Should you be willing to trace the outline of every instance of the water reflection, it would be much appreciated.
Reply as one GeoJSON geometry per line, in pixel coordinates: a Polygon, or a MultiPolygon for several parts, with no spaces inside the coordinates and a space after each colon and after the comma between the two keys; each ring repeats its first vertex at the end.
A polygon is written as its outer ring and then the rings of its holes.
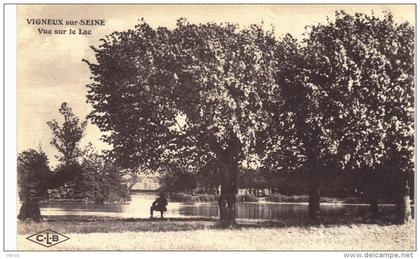
{"type": "MultiPolygon", "coordinates": [[[[41,204],[41,211],[42,215],[69,215],[92,216],[106,216],[124,218],[145,218],[149,217],[149,209],[156,196],[154,193],[133,193],[131,202],[124,204],[106,204],[102,205],[80,202],[52,202],[41,204]]],[[[306,218],[308,209],[307,204],[301,204],[297,203],[293,204],[283,204],[267,202],[245,202],[241,203],[237,203],[237,210],[236,217],[242,219],[255,219],[274,220],[296,218],[306,218]]],[[[208,203],[178,203],[170,202],[168,206],[168,210],[164,216],[169,217],[219,217],[219,210],[216,202],[208,203]]],[[[357,216],[369,213],[369,205],[359,205],[321,204],[322,215],[328,216],[339,217],[345,215],[352,215],[357,216]]],[[[381,211],[389,211],[393,209],[393,206],[381,206],[381,211]]]]}
{"type": "MultiPolygon", "coordinates": [[[[263,202],[257,203],[238,203],[237,206],[236,217],[244,219],[259,219],[272,220],[306,218],[308,213],[308,208],[307,204],[291,204],[267,203],[263,202]]],[[[369,214],[369,205],[355,205],[325,204],[321,206],[322,215],[334,217],[351,216],[359,216],[369,214]]],[[[185,216],[209,216],[218,217],[218,208],[216,203],[212,204],[199,204],[195,206],[191,206],[181,207],[179,213],[185,216]]],[[[390,212],[393,208],[393,206],[381,206],[381,210],[385,212],[390,212]]]]}

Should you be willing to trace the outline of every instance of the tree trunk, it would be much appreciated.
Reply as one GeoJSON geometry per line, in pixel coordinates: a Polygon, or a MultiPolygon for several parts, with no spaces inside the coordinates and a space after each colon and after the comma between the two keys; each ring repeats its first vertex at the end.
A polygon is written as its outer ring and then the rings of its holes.
{"type": "Polygon", "coordinates": [[[400,186],[400,190],[398,194],[396,208],[396,218],[398,223],[404,223],[410,220],[411,218],[411,213],[410,194],[410,190],[409,183],[407,178],[406,178],[401,181],[400,186]]]}
{"type": "Polygon", "coordinates": [[[220,212],[220,223],[222,227],[232,227],[236,224],[235,220],[236,204],[236,195],[238,191],[237,184],[237,176],[238,166],[232,164],[228,170],[224,171],[222,180],[221,189],[221,194],[218,201],[220,212]]]}
{"type": "Polygon", "coordinates": [[[18,219],[22,221],[24,221],[27,219],[31,219],[38,223],[41,218],[41,215],[38,202],[29,200],[30,201],[24,201],[21,206],[19,216],[18,214],[18,219]]]}
{"type": "Polygon", "coordinates": [[[310,179],[309,190],[308,211],[308,215],[311,220],[319,220],[320,218],[320,196],[321,180],[321,176],[319,171],[315,168],[314,169],[311,173],[310,179]]]}
{"type": "Polygon", "coordinates": [[[378,202],[378,176],[376,172],[366,172],[368,181],[367,187],[368,201],[369,199],[371,217],[375,219],[376,217],[377,219],[379,215],[378,202]]]}
{"type": "Polygon", "coordinates": [[[220,213],[220,225],[223,227],[232,227],[236,225],[235,217],[236,207],[236,196],[234,193],[224,192],[222,188],[222,191],[218,201],[219,205],[220,213]]]}
{"type": "Polygon", "coordinates": [[[379,214],[378,205],[377,196],[372,191],[369,196],[369,200],[370,208],[371,217],[375,219],[378,218],[379,214]]]}
{"type": "Polygon", "coordinates": [[[219,161],[221,161],[221,168],[220,172],[221,180],[221,193],[218,202],[220,213],[220,225],[223,227],[234,227],[236,224],[235,220],[236,206],[236,195],[238,192],[238,174],[239,168],[238,164],[239,144],[239,140],[235,137],[233,137],[230,142],[229,145],[223,152],[219,158],[219,161]]]}

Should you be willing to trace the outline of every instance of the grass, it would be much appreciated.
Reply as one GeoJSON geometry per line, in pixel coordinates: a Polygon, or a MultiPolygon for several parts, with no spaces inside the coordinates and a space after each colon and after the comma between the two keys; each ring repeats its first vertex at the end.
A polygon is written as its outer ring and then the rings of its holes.
{"type": "Polygon", "coordinates": [[[32,222],[18,222],[18,234],[25,234],[36,233],[45,229],[50,228],[60,233],[96,233],[94,232],[104,233],[117,232],[115,233],[150,231],[158,232],[169,231],[176,231],[197,230],[214,227],[215,223],[214,220],[204,218],[190,219],[184,218],[166,219],[162,220],[158,218],[152,219],[123,219],[107,218],[77,217],[64,218],[59,216],[57,217],[48,217],[46,221],[38,223],[32,222]]]}
{"type": "Polygon", "coordinates": [[[37,223],[27,222],[18,224],[18,249],[45,249],[41,246],[24,239],[29,235],[48,228],[68,236],[70,240],[48,249],[85,250],[95,249],[106,250],[218,250],[252,250],[256,249],[285,250],[325,249],[330,250],[338,249],[343,250],[413,250],[415,242],[415,226],[413,221],[403,225],[392,224],[386,219],[378,221],[372,221],[367,218],[347,219],[323,219],[322,224],[305,221],[292,220],[285,222],[260,222],[238,221],[238,227],[233,229],[222,229],[218,227],[217,221],[209,219],[187,219],[175,218],[166,220],[94,218],[83,217],[63,218],[48,218],[48,222],[37,223]]]}
{"type": "MultiPolygon", "coordinates": [[[[200,217],[188,218],[166,218],[162,219],[158,218],[121,218],[105,217],[83,216],[45,216],[43,221],[39,223],[33,222],[29,220],[24,222],[18,221],[18,234],[28,234],[36,232],[52,227],[57,231],[61,233],[88,233],[101,232],[106,233],[110,232],[145,231],[161,232],[170,231],[180,231],[191,230],[212,229],[219,228],[218,220],[213,218],[200,217]]],[[[301,219],[291,218],[286,220],[270,221],[259,221],[243,219],[237,219],[237,229],[246,228],[272,228],[299,227],[304,228],[308,227],[331,226],[368,224],[371,225],[386,226],[395,225],[394,216],[386,214],[377,219],[371,219],[368,215],[357,217],[352,216],[332,217],[323,217],[319,221],[315,222],[308,219],[301,219]]]]}

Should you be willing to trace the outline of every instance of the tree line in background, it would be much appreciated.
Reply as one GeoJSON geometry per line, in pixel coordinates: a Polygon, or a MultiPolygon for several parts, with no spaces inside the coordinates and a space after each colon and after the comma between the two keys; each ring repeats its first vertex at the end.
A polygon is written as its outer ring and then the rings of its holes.
{"type": "Polygon", "coordinates": [[[234,24],[193,24],[184,19],[179,19],[174,30],[163,27],[153,28],[143,21],[130,30],[113,33],[102,39],[98,47],[92,47],[96,57],[95,63],[84,60],[90,67],[93,82],[89,85],[88,101],[94,109],[89,117],[102,131],[111,133],[102,138],[114,148],[108,153],[120,166],[164,174],[197,175],[207,170],[221,183],[219,202],[221,223],[226,226],[235,225],[235,196],[238,190],[238,177],[241,167],[252,168],[252,163],[263,170],[280,175],[299,171],[307,185],[306,191],[309,196],[309,216],[315,219],[319,217],[321,188],[331,175],[352,179],[364,179],[364,187],[370,198],[373,211],[383,184],[387,183],[398,208],[398,217],[401,222],[409,218],[409,182],[414,173],[414,28],[407,23],[397,24],[389,13],[379,17],[357,13],[353,15],[338,10],[334,21],[308,27],[305,37],[300,41],[287,34],[280,38],[258,24],[242,28],[234,24]]]}
{"type": "Polygon", "coordinates": [[[50,169],[48,157],[41,149],[37,150],[31,149],[22,152],[18,155],[17,164],[19,195],[22,204],[18,218],[24,221],[27,217],[38,221],[41,217],[38,203],[42,200],[51,199],[82,199],[102,203],[106,201],[112,201],[125,200],[129,199],[129,192],[122,178],[124,174],[111,160],[95,152],[91,145],[82,150],[80,147],[80,141],[83,136],[87,122],[85,121],[81,122],[73,113],[67,103],[63,103],[58,111],[63,117],[64,121],[61,126],[55,119],[47,123],[52,131],[53,136],[51,145],[57,149],[59,155],[56,157],[59,163],[54,170],[50,169]]]}
{"type": "MultiPolygon", "coordinates": [[[[302,170],[298,170],[291,172],[275,172],[240,167],[238,175],[238,186],[240,195],[236,200],[243,200],[242,196],[249,195],[250,201],[256,201],[260,197],[265,197],[269,200],[277,201],[276,194],[280,194],[280,197],[289,201],[294,201],[293,196],[298,201],[307,201],[307,191],[309,184],[307,174],[302,170]]],[[[390,203],[394,202],[395,190],[395,179],[393,174],[388,174],[384,173],[381,178],[377,178],[373,179],[369,174],[348,174],[342,169],[336,167],[325,172],[323,176],[327,181],[322,182],[322,195],[326,197],[337,198],[342,199],[331,199],[351,203],[370,203],[373,184],[381,187],[376,190],[376,202],[380,201],[390,203]]],[[[169,197],[176,196],[180,193],[184,193],[189,196],[182,195],[186,201],[196,199],[200,201],[200,195],[205,194],[218,195],[220,183],[217,175],[212,174],[180,172],[173,171],[162,174],[159,178],[160,188],[168,193],[169,197]]],[[[410,198],[414,199],[414,179],[410,179],[409,183],[410,191],[410,198]]],[[[173,197],[175,201],[185,201],[181,198],[173,197]]],[[[378,213],[377,206],[373,212],[378,213]]],[[[203,197],[204,200],[210,197],[203,197]]]]}

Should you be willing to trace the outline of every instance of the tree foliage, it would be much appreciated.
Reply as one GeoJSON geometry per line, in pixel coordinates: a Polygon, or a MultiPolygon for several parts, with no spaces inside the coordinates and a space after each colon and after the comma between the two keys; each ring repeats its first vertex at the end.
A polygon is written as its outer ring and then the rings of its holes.
{"type": "Polygon", "coordinates": [[[327,178],[329,182],[334,176],[333,171],[344,179],[353,179],[354,188],[359,187],[356,179],[362,179],[362,185],[366,193],[377,192],[381,187],[397,195],[405,185],[401,183],[412,177],[414,165],[414,28],[407,23],[399,24],[395,23],[391,14],[386,12],[382,18],[358,13],[351,15],[339,10],[333,20],[309,27],[306,37],[301,43],[287,34],[278,41],[276,55],[277,60],[276,79],[279,89],[273,102],[268,102],[266,107],[272,114],[270,126],[260,133],[261,145],[260,152],[264,168],[285,175],[289,172],[301,169],[308,173],[306,179],[316,189],[321,188],[321,177],[327,178]]]}
{"type": "Polygon", "coordinates": [[[46,122],[52,131],[53,137],[51,143],[52,146],[55,147],[60,154],[58,157],[59,161],[66,164],[74,162],[80,156],[81,150],[79,146],[79,142],[83,136],[84,131],[87,124],[87,121],[80,122],[79,118],[75,116],[71,109],[66,102],[63,102],[58,112],[64,117],[64,121],[61,127],[56,120],[46,122]]]}
{"type": "MultiPolygon", "coordinates": [[[[87,62],[91,71],[93,81],[89,86],[88,101],[94,108],[88,117],[106,134],[102,138],[114,147],[109,154],[120,165],[127,168],[161,172],[171,179],[178,173],[186,179],[192,174],[198,175],[203,172],[218,172],[223,194],[228,190],[229,196],[236,193],[239,168],[242,163],[257,160],[262,163],[263,171],[286,175],[296,171],[304,173],[311,192],[310,199],[314,209],[319,209],[320,178],[345,174],[344,179],[357,172],[391,171],[405,181],[414,171],[414,28],[406,23],[397,25],[389,12],[380,18],[358,13],[351,15],[339,10],[334,19],[322,24],[310,26],[304,39],[300,42],[288,34],[278,39],[272,33],[255,24],[242,29],[232,24],[192,24],[181,18],[173,30],[163,27],[155,29],[143,21],[132,30],[112,33],[101,40],[101,46],[94,48],[96,63],[87,62]]],[[[254,174],[250,169],[243,178],[242,185],[248,185],[247,177],[254,174]]],[[[255,181],[263,179],[256,175],[255,181]]]]}
{"type": "Polygon", "coordinates": [[[17,160],[17,177],[19,189],[19,196],[20,200],[24,200],[29,196],[30,190],[34,190],[41,196],[46,195],[46,186],[48,181],[51,176],[51,171],[48,165],[48,159],[46,155],[42,150],[38,151],[33,149],[29,149],[19,154],[17,160]]]}
{"type": "Polygon", "coordinates": [[[198,168],[213,158],[220,159],[222,153],[233,139],[237,139],[241,145],[240,153],[244,154],[252,150],[256,130],[266,126],[268,114],[262,109],[264,100],[268,99],[276,86],[272,77],[274,62],[274,36],[257,25],[241,30],[236,26],[229,24],[220,25],[211,23],[196,25],[180,18],[175,29],[159,28],[155,30],[145,23],[137,24],[136,29],[123,32],[115,32],[105,38],[99,48],[95,49],[97,64],[89,64],[93,75],[94,83],[89,85],[88,101],[93,104],[94,110],[89,116],[102,130],[112,132],[104,139],[115,147],[113,153],[124,166],[137,166],[148,169],[161,167],[162,160],[168,160],[168,156],[176,157],[180,161],[198,168]]]}
{"type": "MultiPolygon", "coordinates": [[[[307,48],[314,54],[308,57],[315,59],[312,63],[317,65],[318,69],[310,69],[316,73],[312,78],[320,77],[324,79],[323,87],[333,87],[337,90],[336,97],[341,99],[344,105],[338,106],[332,112],[337,111],[336,121],[340,129],[335,132],[338,142],[336,146],[339,147],[342,163],[347,164],[354,168],[359,168],[363,166],[373,169],[391,158],[396,151],[402,154],[413,149],[414,119],[414,28],[406,24],[397,25],[393,20],[392,15],[388,13],[382,18],[360,14],[350,15],[343,12],[337,12],[335,21],[325,25],[314,26],[311,30],[307,48]],[[322,57],[322,62],[316,62],[316,57],[322,57]]],[[[414,157],[407,153],[406,157],[414,157]]]]}
{"type": "Polygon", "coordinates": [[[30,191],[33,190],[36,192],[37,199],[44,199],[48,198],[48,190],[55,189],[60,187],[82,173],[82,168],[77,163],[60,165],[53,171],[50,170],[48,163],[48,159],[46,155],[42,150],[38,151],[31,149],[24,151],[18,155],[18,176],[19,196],[21,200],[25,200],[29,195],[30,191]]]}
{"type": "Polygon", "coordinates": [[[116,166],[112,160],[94,150],[94,149],[90,144],[82,153],[80,166],[79,164],[61,165],[60,168],[63,173],[62,175],[72,175],[71,179],[59,188],[50,192],[50,197],[58,199],[85,199],[100,204],[107,202],[123,202],[129,200],[129,188],[123,177],[126,173],[120,167],[116,166]],[[78,172],[77,174],[71,173],[75,171],[78,172]]]}
{"type": "Polygon", "coordinates": [[[125,172],[120,167],[116,166],[112,159],[109,159],[104,156],[99,154],[93,150],[89,150],[83,157],[82,162],[83,173],[78,180],[78,189],[84,193],[85,197],[98,203],[129,200],[129,195],[128,188],[124,181],[123,177],[125,172]]]}

